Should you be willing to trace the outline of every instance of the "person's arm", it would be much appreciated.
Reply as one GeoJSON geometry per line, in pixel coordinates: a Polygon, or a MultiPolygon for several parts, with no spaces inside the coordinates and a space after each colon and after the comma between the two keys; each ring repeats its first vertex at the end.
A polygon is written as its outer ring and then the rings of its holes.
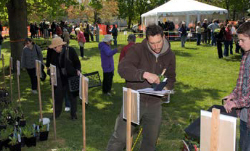
{"type": "Polygon", "coordinates": [[[105,55],[110,56],[112,56],[118,52],[117,48],[113,50],[107,45],[106,44],[103,48],[103,53],[104,51],[105,55]]]}

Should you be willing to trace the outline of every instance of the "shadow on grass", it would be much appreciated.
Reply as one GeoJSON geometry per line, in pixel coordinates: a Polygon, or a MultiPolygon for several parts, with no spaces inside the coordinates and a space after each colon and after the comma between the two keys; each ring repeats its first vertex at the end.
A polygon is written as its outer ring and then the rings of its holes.
{"type": "Polygon", "coordinates": [[[224,60],[227,61],[236,62],[240,62],[242,58],[241,55],[237,54],[238,55],[234,55],[229,57],[224,57],[224,60]]]}
{"type": "Polygon", "coordinates": [[[176,56],[188,57],[192,57],[193,56],[189,53],[184,51],[185,50],[180,50],[176,49],[172,51],[174,52],[176,56]]]}
{"type": "MultiPolygon", "coordinates": [[[[163,104],[163,116],[161,132],[162,137],[169,140],[170,141],[176,140],[181,141],[184,137],[184,130],[190,123],[191,118],[192,118],[196,119],[199,114],[200,110],[207,110],[210,106],[214,105],[213,101],[217,100],[217,101],[221,100],[219,93],[223,91],[216,89],[204,89],[190,86],[190,85],[185,84],[178,82],[177,82],[175,86],[175,94],[171,96],[171,102],[168,104],[163,104]],[[211,102],[204,102],[208,97],[211,98],[211,102]]],[[[177,147],[179,147],[178,144],[177,147]]]]}

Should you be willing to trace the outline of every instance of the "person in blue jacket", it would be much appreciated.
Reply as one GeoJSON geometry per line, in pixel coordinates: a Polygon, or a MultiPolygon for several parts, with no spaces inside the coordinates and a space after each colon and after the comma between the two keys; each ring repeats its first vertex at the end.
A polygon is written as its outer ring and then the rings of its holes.
{"type": "Polygon", "coordinates": [[[99,43],[98,47],[100,51],[101,57],[101,64],[103,71],[103,83],[102,88],[103,94],[105,94],[111,96],[112,80],[113,80],[114,70],[114,62],[113,55],[117,53],[119,51],[116,49],[112,50],[110,46],[111,45],[111,41],[113,40],[111,35],[105,35],[102,41],[102,42],[99,43]]]}

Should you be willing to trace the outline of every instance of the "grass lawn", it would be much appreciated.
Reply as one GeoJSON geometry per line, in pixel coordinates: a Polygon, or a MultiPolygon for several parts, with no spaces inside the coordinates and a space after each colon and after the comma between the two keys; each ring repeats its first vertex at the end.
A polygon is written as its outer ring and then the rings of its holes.
{"type": "MultiPolygon", "coordinates": [[[[191,121],[199,116],[201,109],[207,110],[212,105],[221,104],[221,98],[229,94],[233,89],[236,84],[239,68],[241,58],[240,54],[235,54],[223,59],[218,59],[217,51],[216,47],[206,45],[196,46],[196,42],[186,42],[186,48],[182,48],[180,42],[171,42],[171,47],[176,55],[176,65],[177,81],[175,85],[175,94],[171,96],[171,103],[163,105],[163,117],[161,130],[157,145],[157,151],[180,151],[182,146],[181,140],[184,138],[184,129],[189,125],[191,121]]],[[[117,70],[119,54],[114,55],[115,65],[115,69],[113,83],[113,90],[114,95],[110,97],[102,95],[101,87],[98,87],[89,89],[89,103],[86,110],[86,137],[87,151],[104,151],[114,128],[115,120],[120,111],[122,104],[122,88],[124,85],[124,80],[118,75],[117,70]]],[[[53,125],[51,121],[50,127],[49,140],[44,142],[38,142],[36,148],[22,148],[23,151],[45,151],[53,149],[57,149],[61,151],[77,151],[82,149],[82,135],[81,106],[79,100],[78,107],[78,120],[74,121],[70,120],[70,113],[63,111],[60,117],[56,120],[57,128],[57,141],[54,140],[53,125]]],[[[21,86],[21,104],[27,119],[28,125],[38,121],[39,117],[39,108],[38,95],[31,94],[31,87],[30,80],[25,70],[21,72],[20,80],[21,86]]],[[[91,59],[85,60],[81,60],[83,74],[98,70],[102,80],[102,73],[98,43],[94,42],[85,44],[85,55],[91,59]]],[[[51,87],[49,83],[49,78],[47,77],[46,81],[41,83],[43,113],[44,117],[52,117],[52,110],[51,87]]],[[[6,73],[8,73],[10,50],[10,45],[9,40],[5,40],[2,46],[2,51],[5,56],[6,73]]],[[[16,76],[13,76],[13,99],[15,103],[18,100],[16,76]]],[[[127,44],[126,37],[120,34],[118,37],[118,44],[122,46],[127,44]]],[[[78,45],[75,40],[71,40],[70,45],[76,48],[77,53],[80,54],[78,45]]],[[[3,86],[3,71],[0,67],[0,86],[3,86]]],[[[9,88],[9,76],[6,74],[5,81],[7,88],[9,88]]],[[[140,147],[138,142],[134,150],[140,147]]],[[[143,40],[138,38],[137,42],[143,40]]]]}

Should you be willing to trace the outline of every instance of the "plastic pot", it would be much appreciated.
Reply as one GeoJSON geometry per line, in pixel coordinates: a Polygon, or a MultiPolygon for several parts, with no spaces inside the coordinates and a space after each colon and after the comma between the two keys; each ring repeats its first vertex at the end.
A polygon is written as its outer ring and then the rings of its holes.
{"type": "Polygon", "coordinates": [[[40,141],[44,141],[48,139],[48,137],[49,131],[43,131],[45,132],[40,132],[40,136],[39,139],[40,141]]]}

